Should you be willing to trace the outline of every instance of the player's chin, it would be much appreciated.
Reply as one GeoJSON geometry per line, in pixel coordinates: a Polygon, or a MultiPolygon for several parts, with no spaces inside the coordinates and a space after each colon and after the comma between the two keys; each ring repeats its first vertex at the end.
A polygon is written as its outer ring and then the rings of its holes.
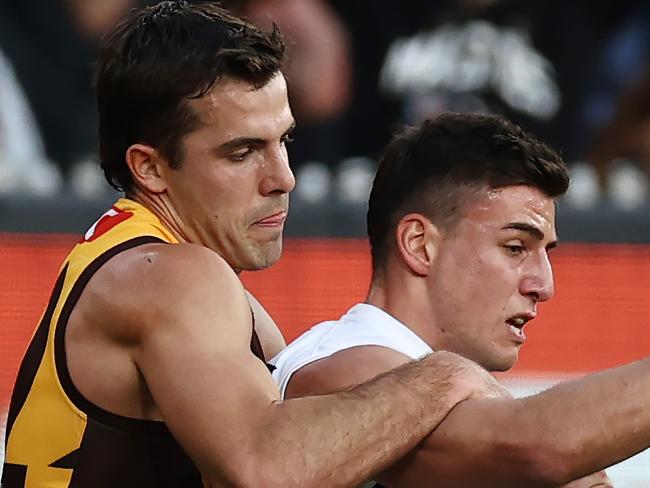
{"type": "Polygon", "coordinates": [[[489,369],[490,371],[501,372],[508,371],[514,366],[518,359],[520,346],[510,346],[499,351],[495,351],[491,359],[491,363],[489,369]]]}
{"type": "Polygon", "coordinates": [[[245,269],[249,271],[262,270],[271,266],[278,262],[281,256],[283,248],[282,239],[280,238],[273,241],[269,241],[261,243],[257,243],[255,251],[251,257],[249,265],[245,269]]]}

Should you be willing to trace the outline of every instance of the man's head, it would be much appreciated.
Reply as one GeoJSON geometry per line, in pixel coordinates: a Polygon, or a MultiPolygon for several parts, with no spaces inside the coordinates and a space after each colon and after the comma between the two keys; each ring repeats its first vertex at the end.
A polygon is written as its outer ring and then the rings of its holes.
{"type": "Polygon", "coordinates": [[[410,284],[398,284],[406,290],[416,282],[418,303],[412,303],[428,323],[427,338],[433,347],[460,353],[492,370],[506,370],[515,363],[523,339],[522,324],[535,316],[537,302],[549,299],[553,293],[553,280],[547,252],[555,243],[555,198],[563,194],[569,185],[566,165],[555,152],[503,118],[483,115],[444,114],[416,128],[408,128],[390,142],[383,154],[371,193],[368,214],[368,230],[372,252],[374,285],[388,283],[393,275],[406,276],[410,284]]]}
{"type": "Polygon", "coordinates": [[[279,32],[266,33],[233,16],[212,2],[192,5],[184,1],[165,1],[153,6],[132,12],[104,39],[97,68],[96,77],[101,164],[107,179],[114,187],[132,195],[151,197],[173,217],[175,230],[187,240],[205,245],[218,252],[236,269],[258,269],[272,264],[280,257],[282,225],[294,181],[288,165],[285,143],[294,122],[288,105],[285,80],[280,70],[285,50],[279,32]]]}

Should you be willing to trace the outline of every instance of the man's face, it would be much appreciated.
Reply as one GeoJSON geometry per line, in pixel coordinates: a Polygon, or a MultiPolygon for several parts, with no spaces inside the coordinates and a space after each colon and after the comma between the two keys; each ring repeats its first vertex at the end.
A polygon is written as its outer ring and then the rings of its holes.
{"type": "Polygon", "coordinates": [[[236,270],[255,270],[270,266],[279,259],[282,248],[282,234],[289,203],[288,195],[295,185],[295,179],[290,169],[285,145],[295,122],[288,103],[286,83],[282,75],[278,74],[258,90],[246,82],[227,78],[217,82],[204,97],[188,102],[200,120],[200,127],[182,139],[183,156],[181,169],[166,169],[165,178],[168,184],[168,194],[174,208],[182,221],[182,229],[191,241],[200,243],[217,252],[236,270]]]}
{"type": "Polygon", "coordinates": [[[554,292],[553,274],[547,251],[556,244],[555,201],[534,188],[525,186],[512,186],[494,190],[484,190],[467,202],[454,228],[442,239],[430,279],[430,289],[437,330],[435,348],[453,351],[477,362],[489,370],[502,371],[512,367],[525,340],[523,324],[536,316],[538,302],[549,300],[554,292]]]}

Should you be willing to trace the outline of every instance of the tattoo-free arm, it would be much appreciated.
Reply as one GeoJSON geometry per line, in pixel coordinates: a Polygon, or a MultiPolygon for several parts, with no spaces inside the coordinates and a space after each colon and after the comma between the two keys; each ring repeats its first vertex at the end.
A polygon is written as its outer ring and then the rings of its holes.
{"type": "MultiPolygon", "coordinates": [[[[439,426],[412,452],[378,477],[381,484],[403,488],[431,486],[440,487],[556,487],[604,468],[636,453],[650,445],[650,359],[557,385],[535,396],[523,399],[501,398],[472,398],[456,406],[439,426]]],[[[349,349],[307,366],[295,373],[288,386],[287,394],[291,396],[336,391],[365,380],[378,372],[395,367],[395,362],[407,360],[393,351],[386,352],[374,345],[349,349]]]]}
{"type": "Polygon", "coordinates": [[[249,304],[239,279],[221,259],[206,249],[189,245],[160,245],[138,264],[132,267],[133,275],[124,277],[124,287],[130,286],[120,303],[120,317],[134,317],[129,325],[138,330],[138,339],[133,347],[133,358],[144,378],[157,407],[170,430],[198,466],[208,486],[355,486],[404,455],[440,422],[453,406],[481,387],[480,381],[468,380],[467,361],[450,353],[438,353],[418,363],[411,364],[351,390],[335,394],[280,402],[278,390],[264,364],[250,353],[251,317],[249,304]]]}

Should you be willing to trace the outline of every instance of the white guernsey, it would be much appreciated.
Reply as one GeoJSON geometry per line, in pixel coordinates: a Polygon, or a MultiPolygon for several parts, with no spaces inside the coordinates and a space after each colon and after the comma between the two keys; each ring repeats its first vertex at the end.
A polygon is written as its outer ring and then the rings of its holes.
{"type": "Polygon", "coordinates": [[[413,359],[418,359],[434,351],[415,333],[388,313],[370,304],[358,303],[351,308],[338,320],[319,323],[297,339],[271,360],[271,364],[276,367],[273,376],[280,389],[283,399],[289,381],[294,373],[306,365],[346,349],[359,346],[382,346],[399,352],[413,359]]]}

